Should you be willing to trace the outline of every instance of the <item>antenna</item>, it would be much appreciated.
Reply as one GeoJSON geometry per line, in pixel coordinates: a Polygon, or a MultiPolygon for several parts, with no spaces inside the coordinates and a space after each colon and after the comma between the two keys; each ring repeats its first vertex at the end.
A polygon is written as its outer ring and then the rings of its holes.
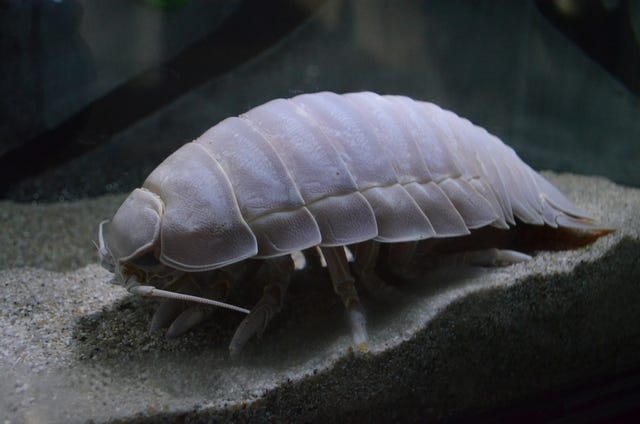
{"type": "Polygon", "coordinates": [[[201,297],[158,289],[152,286],[146,285],[142,285],[132,276],[125,281],[125,286],[129,292],[138,295],[186,301],[199,303],[228,309],[244,313],[249,314],[249,310],[233,305],[201,297]]]}

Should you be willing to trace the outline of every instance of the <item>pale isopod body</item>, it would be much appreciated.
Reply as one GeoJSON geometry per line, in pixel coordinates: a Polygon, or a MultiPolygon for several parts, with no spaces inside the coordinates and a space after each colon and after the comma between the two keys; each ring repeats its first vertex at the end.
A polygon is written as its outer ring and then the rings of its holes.
{"type": "MultiPolygon", "coordinates": [[[[166,286],[183,275],[218,269],[251,258],[277,258],[315,246],[321,246],[328,263],[334,285],[346,303],[357,301],[355,292],[339,285],[352,282],[343,249],[334,247],[372,241],[390,243],[456,237],[470,234],[471,230],[489,226],[507,229],[519,223],[586,229],[597,228],[591,219],[497,138],[474,124],[433,104],[398,96],[381,96],[370,92],[343,94],[324,92],[271,101],[240,116],[223,120],[194,141],[174,152],[149,175],[142,187],[133,191],[109,222],[99,227],[101,263],[130,287],[146,284],[166,286]]],[[[251,323],[238,346],[259,329],[251,323]]],[[[364,279],[372,267],[362,262],[359,270],[364,279]]],[[[282,269],[272,275],[288,282],[282,269]]],[[[523,257],[510,256],[515,262],[523,257]]],[[[355,339],[364,342],[362,334],[355,339]]]]}

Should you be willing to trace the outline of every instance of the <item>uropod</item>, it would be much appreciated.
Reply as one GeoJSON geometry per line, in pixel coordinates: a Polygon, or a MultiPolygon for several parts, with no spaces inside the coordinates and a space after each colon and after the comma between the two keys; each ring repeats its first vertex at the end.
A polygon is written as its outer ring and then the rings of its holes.
{"type": "Polygon", "coordinates": [[[311,261],[319,250],[324,258],[332,285],[347,309],[356,347],[366,349],[367,336],[364,312],[356,290],[356,282],[375,296],[392,291],[379,272],[381,262],[394,275],[402,276],[416,251],[436,262],[459,261],[480,265],[505,265],[530,259],[526,254],[492,245],[496,233],[514,232],[516,228],[534,226],[590,233],[590,241],[608,232],[523,161],[508,146],[482,128],[436,105],[402,96],[383,96],[368,92],[343,94],[324,92],[271,101],[238,116],[225,119],[168,157],[130,194],[111,219],[101,222],[98,231],[98,249],[101,265],[116,275],[113,281],[138,294],[169,298],[153,314],[151,330],[169,327],[166,335],[177,336],[204,319],[207,312],[201,307],[182,308],[183,300],[224,307],[248,314],[238,328],[230,344],[231,353],[237,353],[252,336],[263,332],[270,319],[280,310],[294,266],[291,255],[302,250],[311,261]],[[265,282],[262,298],[250,310],[224,303],[236,282],[249,277],[265,282]],[[477,249],[462,241],[474,238],[483,240],[477,249]],[[445,254],[435,247],[445,244],[449,246],[445,254]]]}

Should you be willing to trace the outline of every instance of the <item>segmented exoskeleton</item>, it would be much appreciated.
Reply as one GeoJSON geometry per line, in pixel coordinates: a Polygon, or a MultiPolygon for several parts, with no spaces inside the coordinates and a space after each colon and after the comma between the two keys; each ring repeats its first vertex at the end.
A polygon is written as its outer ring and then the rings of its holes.
{"type": "MultiPolygon", "coordinates": [[[[234,353],[254,334],[261,331],[280,306],[293,266],[289,255],[319,245],[335,289],[349,310],[356,345],[366,344],[366,328],[352,273],[373,293],[386,289],[375,271],[380,243],[391,243],[387,257],[389,266],[406,264],[418,241],[468,236],[472,230],[490,226],[505,230],[519,224],[586,229],[599,228],[591,219],[491,133],[435,105],[401,96],[382,96],[368,92],[339,95],[326,92],[270,101],[238,117],[227,118],[172,154],[151,173],[141,188],[133,190],[112,219],[99,227],[100,262],[133,292],[215,303],[201,296],[222,300],[236,280],[258,268],[268,281],[262,300],[251,310],[220,304],[249,314],[230,343],[234,353]],[[195,287],[182,295],[169,290],[188,280],[195,287]],[[355,258],[350,268],[344,247],[348,245],[355,258]]],[[[153,318],[152,329],[172,323],[169,333],[181,333],[202,318],[195,308],[177,317],[170,303],[163,305],[153,318]]],[[[529,257],[516,251],[486,249],[467,255],[468,261],[482,264],[519,262],[529,257]]]]}

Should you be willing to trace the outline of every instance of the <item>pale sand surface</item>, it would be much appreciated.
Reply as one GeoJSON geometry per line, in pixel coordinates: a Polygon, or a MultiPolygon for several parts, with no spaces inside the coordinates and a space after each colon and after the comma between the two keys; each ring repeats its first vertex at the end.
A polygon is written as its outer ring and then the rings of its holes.
{"type": "Polygon", "coordinates": [[[320,276],[297,275],[282,313],[273,321],[261,342],[251,343],[239,360],[229,360],[226,347],[241,316],[227,311],[217,312],[212,322],[174,341],[146,332],[154,302],[129,296],[123,289],[106,284],[111,275],[97,265],[92,241],[97,223],[112,214],[124,197],[115,195],[71,203],[28,205],[0,201],[0,416],[9,422],[48,422],[176,419],[234,418],[238,420],[284,420],[315,421],[330,417],[348,419],[436,418],[499,407],[542,392],[639,366],[640,358],[640,190],[622,187],[600,178],[544,174],[580,206],[602,222],[619,230],[582,250],[538,253],[530,262],[503,268],[427,275],[424,282],[403,288],[408,303],[390,307],[365,298],[369,318],[370,354],[349,354],[351,339],[342,307],[320,276]]]}

